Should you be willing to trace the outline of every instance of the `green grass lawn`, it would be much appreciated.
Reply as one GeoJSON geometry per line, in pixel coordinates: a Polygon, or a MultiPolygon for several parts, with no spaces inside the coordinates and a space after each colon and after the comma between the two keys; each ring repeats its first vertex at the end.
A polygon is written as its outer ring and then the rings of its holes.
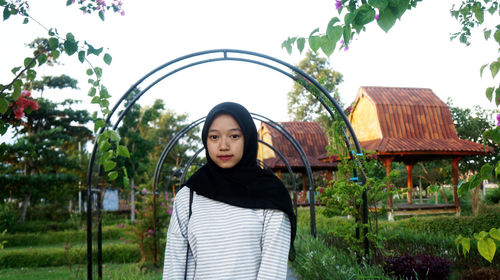
{"type": "MultiPolygon", "coordinates": [[[[30,268],[8,269],[0,269],[0,279],[5,280],[56,280],[79,279],[87,279],[87,269],[86,265],[81,265],[79,266],[73,265],[71,271],[68,266],[56,267],[30,268]]],[[[138,280],[154,280],[161,279],[162,275],[160,270],[153,272],[141,272],[140,264],[133,263],[129,264],[113,264],[107,263],[103,265],[103,279],[138,280]]]]}

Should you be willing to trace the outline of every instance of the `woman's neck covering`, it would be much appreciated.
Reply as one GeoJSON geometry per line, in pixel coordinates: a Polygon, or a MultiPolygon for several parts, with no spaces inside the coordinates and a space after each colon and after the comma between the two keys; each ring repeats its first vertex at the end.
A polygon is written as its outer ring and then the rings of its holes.
{"type": "Polygon", "coordinates": [[[217,105],[208,113],[202,131],[202,139],[205,150],[207,163],[191,176],[185,185],[194,190],[197,194],[238,207],[254,209],[276,209],[282,211],[288,216],[291,226],[291,241],[289,259],[295,260],[295,250],[293,244],[296,232],[296,218],[289,193],[282,182],[272,172],[259,167],[256,160],[257,152],[257,129],[249,112],[242,105],[231,102],[226,102],[217,105]],[[221,168],[213,162],[208,153],[207,142],[208,131],[215,118],[222,114],[227,114],[232,116],[240,126],[244,139],[244,150],[242,158],[234,167],[227,169],[221,168]]]}

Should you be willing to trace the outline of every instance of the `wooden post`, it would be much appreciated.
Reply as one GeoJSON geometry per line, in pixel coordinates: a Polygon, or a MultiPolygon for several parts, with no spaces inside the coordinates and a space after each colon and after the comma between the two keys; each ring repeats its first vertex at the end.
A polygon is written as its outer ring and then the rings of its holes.
{"type": "Polygon", "coordinates": [[[407,198],[408,204],[412,204],[413,192],[413,184],[412,175],[413,163],[406,163],[407,175],[407,185],[408,189],[407,194],[407,198]]]}
{"type": "MultiPolygon", "coordinates": [[[[394,158],[395,157],[382,157],[381,160],[383,164],[386,169],[386,176],[389,176],[392,166],[392,162],[394,158]]],[[[391,195],[388,199],[388,206],[390,212],[393,206],[393,199],[391,195]]],[[[389,188],[391,184],[391,182],[388,182],[387,188],[389,188]]]]}
{"type": "Polygon", "coordinates": [[[458,185],[458,164],[461,159],[460,157],[457,157],[452,159],[452,176],[453,190],[453,194],[454,202],[456,210],[456,215],[459,216],[461,211],[460,206],[460,202],[457,191],[458,185]]]}
{"type": "Polygon", "coordinates": [[[277,173],[277,177],[281,180],[282,178],[282,173],[281,169],[278,169],[276,173],[277,173]]]}
{"type": "Polygon", "coordinates": [[[302,192],[303,194],[302,198],[302,202],[305,203],[307,202],[307,189],[306,184],[307,186],[306,179],[306,175],[303,173],[301,173],[302,177],[302,184],[303,188],[302,192]]]}

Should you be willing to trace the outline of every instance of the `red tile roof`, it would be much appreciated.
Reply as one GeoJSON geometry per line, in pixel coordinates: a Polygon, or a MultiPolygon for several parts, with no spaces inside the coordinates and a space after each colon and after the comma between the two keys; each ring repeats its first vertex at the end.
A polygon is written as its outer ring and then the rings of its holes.
{"type": "MultiPolygon", "coordinates": [[[[403,152],[426,152],[461,153],[465,155],[482,154],[492,151],[492,147],[486,147],[486,152],[483,145],[458,138],[448,106],[434,94],[431,89],[421,88],[370,87],[362,87],[356,101],[365,96],[372,100],[375,105],[382,134],[382,138],[359,143],[367,150],[374,150],[380,153],[403,152]]],[[[353,109],[356,110],[356,104],[353,109]]]]}
{"type": "MultiPolygon", "coordinates": [[[[279,122],[286,130],[290,132],[299,143],[306,154],[312,169],[330,169],[335,168],[336,164],[321,162],[318,157],[325,154],[328,143],[327,137],[325,133],[317,123],[313,122],[279,122]]],[[[263,123],[261,124],[270,132],[272,139],[272,146],[278,150],[285,157],[292,168],[296,169],[305,168],[298,153],[290,142],[280,133],[267,124],[263,123]]],[[[282,160],[276,154],[276,158],[264,159],[265,164],[272,168],[278,168],[285,169],[286,167],[282,160]]],[[[259,136],[261,133],[262,127],[259,131],[259,136]]]]}

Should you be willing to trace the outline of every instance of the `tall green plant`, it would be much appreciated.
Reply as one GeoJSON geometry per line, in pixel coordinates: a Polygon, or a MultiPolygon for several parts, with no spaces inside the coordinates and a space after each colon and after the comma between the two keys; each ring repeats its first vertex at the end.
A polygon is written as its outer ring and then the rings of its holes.
{"type": "Polygon", "coordinates": [[[359,239],[355,234],[356,228],[360,229],[368,229],[369,232],[367,236],[375,248],[381,246],[381,236],[378,235],[378,216],[382,213],[387,212],[387,207],[380,202],[386,201],[388,197],[394,195],[397,191],[395,187],[389,184],[391,179],[398,175],[393,171],[389,176],[385,176],[378,171],[382,169],[375,155],[368,153],[358,154],[349,150],[344,139],[343,131],[345,128],[343,122],[337,122],[330,131],[330,135],[332,140],[328,148],[331,160],[338,160],[336,176],[333,182],[325,188],[321,187],[316,190],[320,193],[318,199],[326,204],[323,210],[323,215],[330,216],[340,215],[353,217],[355,221],[347,231],[341,234],[344,239],[349,242],[351,248],[358,252],[361,252],[361,244],[359,239]],[[368,228],[363,225],[363,193],[367,193],[367,198],[368,206],[374,211],[370,216],[368,228]],[[358,174],[359,178],[354,178],[354,174],[358,174]],[[364,183],[361,178],[366,178],[364,183]]]}

